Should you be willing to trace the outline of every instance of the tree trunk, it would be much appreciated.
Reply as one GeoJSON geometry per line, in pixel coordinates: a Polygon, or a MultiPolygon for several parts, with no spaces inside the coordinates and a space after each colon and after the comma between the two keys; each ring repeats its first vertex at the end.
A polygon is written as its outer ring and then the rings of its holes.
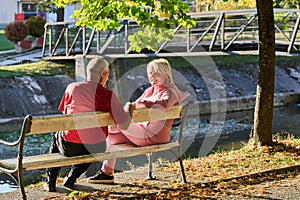
{"type": "Polygon", "coordinates": [[[274,18],[272,0],[256,0],[257,6],[258,19],[259,29],[259,55],[258,78],[258,82],[256,96],[256,102],[254,116],[254,128],[253,130],[254,144],[259,145],[272,145],[272,126],[273,110],[274,88],[275,66],[275,41],[274,18]]]}
{"type": "MultiPolygon", "coordinates": [[[[64,8],[58,8],[56,12],[57,16],[57,22],[63,22],[64,20],[64,8]]],[[[57,41],[61,32],[63,28],[63,26],[62,25],[59,25],[55,26],[55,41],[57,41]]]]}
{"type": "MultiPolygon", "coordinates": [[[[112,78],[115,86],[116,84],[119,80],[125,73],[126,72],[125,59],[119,58],[117,59],[116,59],[110,64],[110,68],[112,72],[113,76],[112,78]]],[[[123,98],[123,92],[121,91],[125,91],[127,86],[125,85],[118,84],[118,88],[117,86],[116,91],[117,89],[116,93],[121,102],[125,103],[126,101],[127,100],[123,98]]]]}

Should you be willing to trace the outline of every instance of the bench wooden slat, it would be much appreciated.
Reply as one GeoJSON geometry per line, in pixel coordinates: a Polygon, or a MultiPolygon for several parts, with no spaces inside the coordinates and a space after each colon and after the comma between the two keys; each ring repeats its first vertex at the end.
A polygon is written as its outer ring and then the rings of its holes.
{"type": "Polygon", "coordinates": [[[101,127],[109,125],[114,125],[114,123],[109,113],[100,113],[92,112],[90,113],[82,113],[74,115],[73,114],[67,115],[56,115],[36,117],[33,117],[32,122],[31,129],[29,133],[27,134],[34,134],[54,132],[66,130],[71,130],[84,128],[101,127]]]}
{"type": "MultiPolygon", "coordinates": [[[[138,147],[131,144],[126,144],[114,145],[109,149],[108,149],[106,153],[99,153],[91,155],[87,155],[71,157],[66,157],[58,153],[52,154],[45,154],[33,156],[28,156],[23,158],[23,168],[26,170],[30,170],[48,168],[62,166],[67,166],[75,164],[79,164],[95,162],[116,158],[120,158],[134,156],[147,153],[168,150],[175,148],[179,146],[179,142],[171,142],[173,143],[162,144],[143,147],[138,147]]],[[[4,167],[8,169],[14,169],[17,165],[17,157],[12,159],[0,160],[0,167],[4,167]]]]}
{"type": "MultiPolygon", "coordinates": [[[[55,115],[47,116],[33,117],[30,132],[26,134],[34,134],[54,132],[65,130],[72,130],[77,129],[97,127],[101,127],[109,125],[114,125],[113,120],[109,113],[90,112],[92,113],[82,113],[74,115],[55,115]]],[[[134,110],[132,120],[134,122],[154,121],[156,120],[171,119],[180,118],[180,114],[182,106],[178,105],[173,107],[167,112],[163,112],[153,109],[149,109],[145,113],[146,109],[140,109],[134,110]]]]}
{"type": "Polygon", "coordinates": [[[181,105],[177,105],[175,106],[174,106],[169,110],[167,112],[163,112],[155,109],[148,109],[148,112],[145,112],[146,109],[140,109],[134,110],[132,120],[134,122],[139,122],[152,121],[168,119],[173,119],[182,117],[180,115],[182,107],[181,105]]]}

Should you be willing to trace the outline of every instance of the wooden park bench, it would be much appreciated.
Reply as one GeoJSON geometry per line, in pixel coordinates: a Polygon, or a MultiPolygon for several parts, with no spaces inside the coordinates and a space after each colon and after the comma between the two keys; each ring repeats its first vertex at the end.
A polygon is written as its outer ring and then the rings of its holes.
{"type": "Polygon", "coordinates": [[[77,164],[97,162],[108,159],[129,157],[143,154],[147,154],[149,162],[148,178],[152,179],[152,160],[151,156],[152,152],[156,152],[170,150],[175,153],[179,162],[181,169],[183,182],[187,183],[181,156],[182,152],[182,140],[183,124],[187,114],[187,110],[190,103],[183,105],[177,105],[171,108],[168,112],[164,112],[148,108],[134,110],[132,116],[132,121],[137,122],[152,121],[166,119],[180,119],[180,127],[178,131],[178,141],[168,143],[143,147],[139,147],[132,144],[125,144],[115,145],[110,148],[104,153],[99,153],[87,155],[68,157],[62,155],[58,153],[48,154],[44,154],[29,156],[23,156],[24,146],[24,140],[26,136],[36,134],[48,133],[66,130],[70,130],[115,125],[109,113],[94,112],[88,113],[83,113],[68,115],[58,114],[60,115],[34,116],[27,115],[24,119],[19,139],[13,142],[8,142],[0,139],[0,145],[13,146],[18,146],[19,149],[17,158],[1,159],[0,162],[0,173],[6,173],[13,177],[19,187],[23,199],[26,199],[26,195],[23,180],[23,174],[25,170],[32,170],[77,164]]]}

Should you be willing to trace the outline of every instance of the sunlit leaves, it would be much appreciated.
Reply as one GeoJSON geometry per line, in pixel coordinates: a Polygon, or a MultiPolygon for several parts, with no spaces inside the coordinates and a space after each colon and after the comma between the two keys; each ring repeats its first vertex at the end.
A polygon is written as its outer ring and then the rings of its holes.
{"type": "Polygon", "coordinates": [[[104,198],[109,195],[109,192],[101,192],[97,191],[90,193],[79,191],[75,191],[77,190],[73,191],[70,194],[64,198],[64,200],[82,200],[95,199],[100,197],[104,198]]]}
{"type": "Polygon", "coordinates": [[[279,1],[277,0],[273,0],[273,4],[275,8],[287,8],[285,9],[298,8],[299,10],[299,6],[300,0],[283,0],[279,1]]]}
{"type": "Polygon", "coordinates": [[[143,48],[144,49],[155,51],[157,48],[157,44],[158,44],[165,40],[169,40],[172,39],[172,33],[170,30],[166,29],[158,28],[154,27],[150,27],[136,32],[136,34],[130,35],[129,38],[128,38],[131,43],[130,49],[128,50],[136,51],[140,52],[143,48]]]}
{"type": "MultiPolygon", "coordinates": [[[[118,199],[122,198],[143,199],[240,199],[247,199],[247,197],[255,196],[261,199],[269,199],[269,188],[282,184],[286,184],[286,187],[293,187],[292,182],[294,178],[300,179],[300,171],[296,167],[286,171],[283,167],[287,167],[286,160],[295,165],[300,164],[299,155],[299,151],[300,139],[289,139],[284,140],[276,140],[274,147],[255,147],[249,144],[242,149],[231,151],[221,151],[202,158],[188,159],[184,160],[185,171],[189,182],[188,184],[181,183],[178,178],[180,174],[180,168],[177,162],[162,165],[159,163],[155,163],[155,171],[161,171],[163,174],[158,181],[151,182],[142,180],[135,177],[126,177],[125,173],[120,176],[125,177],[126,181],[124,184],[115,185],[111,191],[105,191],[106,187],[102,190],[89,193],[75,191],[63,199],[84,199],[81,197],[86,197],[86,199],[118,199]],[[175,179],[168,179],[173,176],[175,179]],[[167,172],[171,172],[171,177],[167,172]],[[176,172],[178,176],[175,176],[176,172]]],[[[140,169],[133,169],[138,172],[140,169]]]]}
{"type": "Polygon", "coordinates": [[[73,191],[67,196],[71,198],[71,199],[76,197],[77,198],[79,199],[80,197],[82,199],[91,197],[91,194],[83,192],[75,191],[73,191]]]}
{"type": "Polygon", "coordinates": [[[254,0],[197,0],[197,5],[200,7],[201,11],[211,11],[230,10],[244,9],[255,8],[256,6],[256,1],[254,0]]]}
{"type": "Polygon", "coordinates": [[[67,5],[68,4],[75,4],[79,1],[75,0],[49,0],[54,3],[59,7],[63,7],[67,5]]]}
{"type": "Polygon", "coordinates": [[[175,28],[179,25],[185,27],[191,27],[196,23],[186,14],[189,10],[189,7],[178,0],[163,0],[159,1],[149,0],[122,0],[124,1],[116,0],[103,0],[99,1],[89,0],[82,0],[78,1],[72,0],[50,0],[58,6],[64,6],[78,2],[82,6],[77,10],[76,10],[72,16],[72,17],[77,19],[76,26],[86,26],[100,30],[116,30],[121,24],[123,20],[135,20],[141,28],[145,28],[146,32],[140,32],[134,33],[129,39],[131,42],[130,49],[138,52],[145,48],[152,50],[157,49],[157,45],[161,42],[161,38],[169,39],[164,31],[159,32],[154,29],[159,28],[163,28],[168,29],[175,28]]]}
{"type": "MultiPolygon", "coordinates": [[[[175,26],[179,25],[186,26],[192,26],[195,22],[188,17],[186,13],[189,9],[187,5],[182,3],[176,0],[158,1],[143,1],[139,0],[135,1],[127,1],[129,0],[122,1],[114,0],[110,1],[106,0],[99,1],[87,0],[82,0],[78,2],[81,4],[81,8],[72,15],[72,17],[77,19],[77,25],[84,25],[88,24],[91,28],[95,27],[92,25],[99,23],[98,21],[103,20],[107,20],[109,25],[104,23],[103,27],[99,25],[99,28],[103,30],[107,30],[107,28],[115,27],[112,23],[117,23],[115,19],[125,18],[129,18],[138,22],[142,27],[149,26],[155,26],[164,25],[155,20],[158,18],[167,18],[166,22],[175,26]]],[[[69,3],[73,3],[77,1],[63,0],[50,0],[59,6],[65,6],[69,3]]]]}
{"type": "MultiPolygon", "coordinates": [[[[241,176],[246,174],[250,174],[277,168],[292,166],[300,163],[299,140],[293,139],[287,139],[289,140],[279,141],[272,147],[272,146],[255,147],[249,144],[242,149],[234,151],[224,151],[213,154],[206,157],[186,160],[185,166],[186,172],[189,178],[206,180],[207,181],[213,181],[221,179],[224,179],[236,176],[241,176]]],[[[176,162],[170,168],[166,168],[166,172],[170,170],[174,173],[176,171],[180,174],[180,169],[176,162]]],[[[250,179],[246,181],[250,183],[254,181],[250,179]]]]}

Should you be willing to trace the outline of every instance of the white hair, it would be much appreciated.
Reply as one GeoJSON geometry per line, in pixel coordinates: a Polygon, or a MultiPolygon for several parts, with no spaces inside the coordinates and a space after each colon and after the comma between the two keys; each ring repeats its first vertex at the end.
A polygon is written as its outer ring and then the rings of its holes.
{"type": "Polygon", "coordinates": [[[107,69],[109,67],[109,63],[105,60],[101,58],[94,58],[88,63],[87,67],[86,72],[87,70],[87,80],[96,81],[98,80],[92,80],[96,77],[98,77],[100,78],[105,69],[107,69]]]}
{"type": "Polygon", "coordinates": [[[166,59],[160,58],[161,59],[156,59],[152,61],[147,65],[147,69],[148,79],[150,78],[149,73],[151,69],[156,72],[165,76],[167,81],[167,84],[172,84],[173,82],[172,74],[170,65],[169,63],[166,59]]]}

